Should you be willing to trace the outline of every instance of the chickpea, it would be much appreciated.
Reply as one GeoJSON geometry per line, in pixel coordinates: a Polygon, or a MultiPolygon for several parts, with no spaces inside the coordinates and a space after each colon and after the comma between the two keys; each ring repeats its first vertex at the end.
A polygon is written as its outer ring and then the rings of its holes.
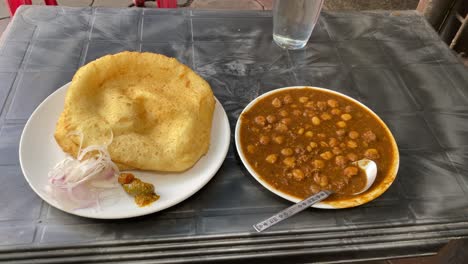
{"type": "Polygon", "coordinates": [[[313,194],[315,194],[321,191],[320,187],[315,184],[311,184],[309,188],[311,192],[311,196],[313,194]]]}
{"type": "Polygon", "coordinates": [[[320,180],[320,186],[322,187],[326,187],[328,185],[329,181],[327,176],[323,175],[322,176],[320,180]]]}
{"type": "Polygon", "coordinates": [[[338,102],[336,100],[330,99],[327,101],[327,103],[330,107],[334,107],[334,108],[339,106],[338,102]]]}
{"type": "Polygon", "coordinates": [[[315,117],[312,117],[312,124],[317,126],[320,125],[321,121],[320,120],[317,116],[313,116],[315,117]]]}
{"type": "Polygon", "coordinates": [[[294,179],[298,181],[302,181],[304,178],[304,174],[302,170],[298,169],[294,169],[292,172],[293,176],[294,179]]]}
{"type": "Polygon", "coordinates": [[[281,101],[277,98],[274,98],[272,101],[272,105],[276,108],[280,108],[282,105],[281,101]]]}
{"type": "Polygon", "coordinates": [[[304,148],[301,144],[294,148],[295,153],[300,154],[301,154],[305,153],[305,149],[304,148]]]}
{"type": "Polygon", "coordinates": [[[309,145],[312,149],[319,147],[318,146],[318,144],[314,142],[310,142],[309,145]]]}
{"type": "Polygon", "coordinates": [[[337,139],[332,137],[333,138],[330,138],[328,143],[330,147],[334,147],[338,146],[339,143],[337,139]]]}
{"type": "Polygon", "coordinates": [[[358,160],[358,156],[354,153],[348,153],[347,156],[348,159],[353,162],[358,160]]]}
{"type": "Polygon", "coordinates": [[[288,131],[288,129],[287,125],[286,125],[282,123],[278,123],[275,128],[276,131],[280,132],[284,132],[288,131]]]}
{"type": "Polygon", "coordinates": [[[337,147],[333,147],[332,152],[333,154],[338,155],[342,154],[342,152],[341,148],[337,147]]]}
{"type": "Polygon", "coordinates": [[[381,158],[380,157],[378,150],[374,148],[370,148],[372,149],[367,149],[364,154],[365,157],[372,160],[375,159],[381,158]]]}
{"type": "Polygon", "coordinates": [[[302,112],[299,110],[295,109],[294,111],[293,109],[293,114],[294,116],[298,116],[302,115],[302,112]]]}
{"type": "Polygon", "coordinates": [[[254,146],[250,144],[247,146],[247,151],[250,153],[254,153],[255,151],[255,146],[254,146]]]}
{"type": "Polygon", "coordinates": [[[325,162],[322,160],[314,160],[312,163],[312,166],[313,164],[314,168],[319,169],[323,169],[325,166],[325,162]]]}
{"type": "Polygon", "coordinates": [[[293,157],[288,157],[284,159],[283,162],[287,167],[295,167],[296,162],[295,164],[296,159],[293,157]]]}
{"type": "Polygon", "coordinates": [[[281,154],[285,156],[289,156],[293,155],[294,152],[293,151],[291,148],[285,148],[281,150],[281,154]]]}
{"type": "Polygon", "coordinates": [[[306,146],[306,150],[309,152],[313,151],[312,150],[312,147],[310,146],[306,146]]]}
{"type": "Polygon", "coordinates": [[[347,140],[347,145],[349,148],[353,148],[353,149],[358,147],[358,145],[355,141],[351,140],[349,140],[348,142],[347,140]]]}
{"type": "Polygon", "coordinates": [[[348,121],[352,119],[352,116],[350,114],[346,113],[341,115],[341,119],[345,120],[343,121],[348,121]]]}
{"type": "Polygon", "coordinates": [[[327,103],[323,101],[318,101],[317,103],[317,107],[322,111],[326,110],[327,108],[327,103]]]}
{"type": "Polygon", "coordinates": [[[326,142],[322,141],[319,142],[321,147],[329,147],[329,146],[326,142]]]}
{"type": "Polygon", "coordinates": [[[349,138],[354,139],[360,138],[359,137],[359,133],[355,131],[350,131],[348,134],[349,138]]]}
{"type": "Polygon", "coordinates": [[[335,157],[335,164],[338,166],[342,167],[346,166],[346,165],[348,161],[349,160],[345,157],[341,155],[335,157]]]}
{"type": "Polygon", "coordinates": [[[328,120],[330,120],[332,118],[331,115],[325,112],[326,113],[322,113],[321,115],[321,119],[325,121],[328,120]]]}
{"type": "Polygon", "coordinates": [[[316,175],[315,173],[314,179],[315,183],[316,183],[322,187],[322,188],[327,186],[329,181],[327,176],[325,175],[321,175],[317,173],[316,175]]]}
{"type": "Polygon", "coordinates": [[[334,156],[332,152],[328,151],[325,152],[320,154],[320,157],[324,159],[325,160],[330,160],[334,156]]]}
{"type": "Polygon", "coordinates": [[[277,136],[273,138],[273,141],[277,144],[282,144],[284,141],[285,140],[283,136],[277,136]]]}
{"type": "Polygon", "coordinates": [[[271,154],[267,156],[265,160],[269,163],[272,164],[274,164],[277,160],[278,156],[275,154],[271,154]]]}
{"type": "Polygon", "coordinates": [[[291,95],[287,95],[283,98],[283,102],[286,104],[289,104],[293,102],[293,97],[292,99],[291,95]]]}
{"type": "Polygon", "coordinates": [[[305,136],[310,138],[313,137],[313,132],[311,131],[307,131],[305,134],[305,136]]]}
{"type": "Polygon", "coordinates": [[[297,134],[302,135],[304,132],[304,128],[300,128],[297,133],[297,134]]]}
{"type": "Polygon", "coordinates": [[[348,105],[349,106],[346,106],[344,110],[346,113],[350,113],[352,111],[352,107],[348,105]]]}
{"type": "Polygon", "coordinates": [[[307,108],[314,108],[315,107],[314,102],[310,101],[306,103],[305,106],[307,108]]]}
{"type": "Polygon", "coordinates": [[[340,136],[344,136],[346,133],[347,132],[343,129],[338,129],[336,132],[337,135],[340,136]]]}
{"type": "Polygon", "coordinates": [[[260,136],[259,142],[264,145],[270,144],[269,143],[270,141],[270,137],[265,135],[261,135],[263,136],[260,136]]]}
{"type": "Polygon", "coordinates": [[[276,121],[276,117],[273,115],[268,115],[266,118],[267,121],[269,121],[267,122],[271,124],[275,122],[276,121]]]}
{"type": "Polygon", "coordinates": [[[334,108],[331,110],[331,114],[334,115],[340,115],[341,114],[341,110],[338,108],[334,108]]]}
{"type": "Polygon", "coordinates": [[[370,130],[367,131],[362,134],[362,138],[364,139],[364,142],[369,143],[370,143],[376,140],[377,138],[375,134],[376,133],[374,133],[370,130]]]}
{"type": "Polygon", "coordinates": [[[324,133],[318,133],[317,136],[318,137],[321,139],[325,139],[326,138],[326,134],[324,133]]]}
{"type": "Polygon", "coordinates": [[[261,116],[258,116],[254,118],[254,122],[259,125],[264,126],[266,124],[266,120],[265,117],[260,115],[261,116]]]}
{"type": "Polygon", "coordinates": [[[308,102],[309,98],[307,97],[300,97],[299,100],[300,103],[304,103],[308,102]]]}
{"type": "Polygon", "coordinates": [[[292,120],[291,118],[283,118],[282,120],[281,118],[281,123],[286,124],[284,125],[288,125],[291,124],[292,120]]]}
{"type": "Polygon", "coordinates": [[[287,111],[283,109],[279,111],[279,115],[283,117],[287,117],[289,115],[287,111]]]}
{"type": "Polygon", "coordinates": [[[339,121],[335,124],[340,128],[345,128],[346,126],[346,122],[343,121],[339,121]]]}
{"type": "Polygon", "coordinates": [[[358,175],[359,170],[357,169],[359,168],[352,166],[348,166],[350,167],[346,167],[343,171],[343,173],[346,177],[350,177],[358,175]]]}

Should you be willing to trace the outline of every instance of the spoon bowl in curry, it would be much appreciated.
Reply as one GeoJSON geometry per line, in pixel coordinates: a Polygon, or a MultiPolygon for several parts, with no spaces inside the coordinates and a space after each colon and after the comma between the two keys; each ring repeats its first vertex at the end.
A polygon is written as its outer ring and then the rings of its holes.
{"type": "MultiPolygon", "coordinates": [[[[295,204],[283,210],[269,218],[258,223],[253,226],[257,232],[261,232],[270,227],[300,212],[308,208],[314,204],[323,200],[327,198],[335,192],[327,190],[322,190],[295,204]]],[[[364,187],[359,191],[352,195],[358,195],[365,192],[371,187],[374,182],[376,178],[377,172],[377,166],[375,162],[371,160],[367,159],[363,159],[355,162],[353,164],[360,168],[364,173],[366,177],[366,183],[364,187]]]]}

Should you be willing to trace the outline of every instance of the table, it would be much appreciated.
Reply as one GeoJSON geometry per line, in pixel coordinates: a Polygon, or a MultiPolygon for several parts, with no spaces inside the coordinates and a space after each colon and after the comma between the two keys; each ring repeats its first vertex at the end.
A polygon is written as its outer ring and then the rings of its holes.
{"type": "MultiPolygon", "coordinates": [[[[334,261],[348,259],[358,260],[431,255],[452,239],[468,237],[468,71],[441,41],[425,20],[413,11],[395,12],[323,13],[305,50],[283,51],[272,42],[272,20],[270,11],[218,11],[138,9],[108,9],[24,6],[18,11],[4,36],[0,48],[0,168],[0,260],[34,263],[58,263],[104,261],[141,263],[150,258],[165,263],[248,260],[257,262],[286,261],[334,261]],[[251,177],[239,161],[232,141],[228,155],[220,170],[207,186],[186,201],[165,211],[134,219],[111,221],[87,219],[69,215],[51,207],[34,194],[22,176],[18,160],[18,143],[24,124],[36,106],[52,92],[69,81],[80,66],[98,57],[124,50],[151,51],[173,56],[191,67],[208,81],[227,112],[232,130],[242,108],[255,97],[274,88],[293,85],[309,85],[329,88],[357,98],[378,113],[393,131],[400,149],[401,163],[397,180],[386,193],[374,201],[354,209],[334,210],[310,209],[260,234],[254,232],[252,225],[290,204],[266,190],[251,177]]],[[[37,159],[48,153],[37,153],[37,159]]]]}

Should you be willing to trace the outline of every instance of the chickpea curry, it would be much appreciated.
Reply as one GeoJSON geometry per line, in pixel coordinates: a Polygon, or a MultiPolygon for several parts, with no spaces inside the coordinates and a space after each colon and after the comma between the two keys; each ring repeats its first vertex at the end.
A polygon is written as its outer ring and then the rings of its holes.
{"type": "Polygon", "coordinates": [[[268,95],[257,102],[240,116],[240,138],[241,148],[247,161],[260,177],[270,185],[281,192],[303,199],[322,190],[329,190],[335,193],[325,201],[337,201],[351,198],[356,193],[363,189],[366,184],[365,174],[353,163],[364,158],[370,159],[376,162],[378,171],[374,186],[379,184],[392,169],[393,160],[395,155],[391,140],[393,139],[390,133],[379,119],[368,110],[357,103],[343,96],[323,90],[302,88],[280,90],[268,95]]]}

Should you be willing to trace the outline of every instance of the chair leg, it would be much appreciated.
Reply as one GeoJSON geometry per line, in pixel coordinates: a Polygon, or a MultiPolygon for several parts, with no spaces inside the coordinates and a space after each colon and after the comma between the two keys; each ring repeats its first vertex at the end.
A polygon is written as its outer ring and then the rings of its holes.
{"type": "Polygon", "coordinates": [[[13,17],[18,7],[24,4],[29,5],[33,4],[31,0],[5,0],[6,3],[8,7],[10,12],[10,16],[13,17]]]}
{"type": "Polygon", "coordinates": [[[46,5],[50,5],[57,6],[58,4],[56,0],[44,0],[44,1],[46,5]]]}

